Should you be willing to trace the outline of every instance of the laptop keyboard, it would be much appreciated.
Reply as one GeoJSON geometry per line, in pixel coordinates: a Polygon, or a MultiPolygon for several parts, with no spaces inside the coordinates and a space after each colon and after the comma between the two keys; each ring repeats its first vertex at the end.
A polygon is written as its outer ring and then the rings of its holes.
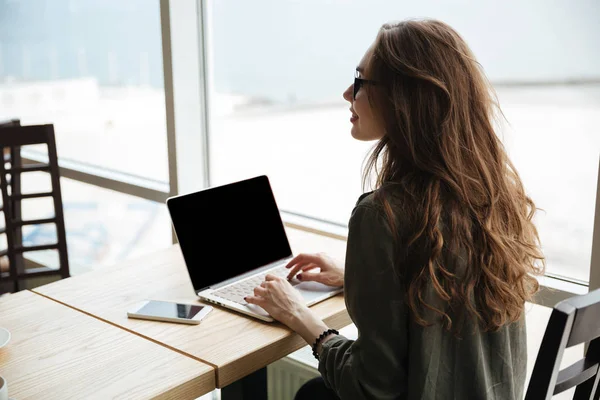
{"type": "Polygon", "coordinates": [[[212,294],[221,298],[243,305],[249,304],[244,299],[244,297],[254,294],[254,288],[260,285],[264,280],[266,275],[269,274],[286,278],[289,272],[289,269],[285,268],[285,264],[281,266],[248,278],[212,292],[212,294]]]}

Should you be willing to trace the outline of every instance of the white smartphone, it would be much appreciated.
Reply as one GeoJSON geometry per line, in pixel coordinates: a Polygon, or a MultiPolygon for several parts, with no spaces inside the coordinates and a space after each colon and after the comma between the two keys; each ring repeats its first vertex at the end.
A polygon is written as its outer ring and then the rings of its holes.
{"type": "Polygon", "coordinates": [[[147,300],[138,304],[126,313],[129,318],[145,319],[149,320],[181,323],[188,324],[199,324],[206,315],[213,309],[211,306],[195,304],[185,304],[153,300],[147,300]]]}

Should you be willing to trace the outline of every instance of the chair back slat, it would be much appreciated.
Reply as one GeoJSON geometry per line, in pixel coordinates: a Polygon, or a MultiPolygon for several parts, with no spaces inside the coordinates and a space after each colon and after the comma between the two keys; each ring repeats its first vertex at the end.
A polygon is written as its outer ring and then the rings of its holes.
{"type": "Polygon", "coordinates": [[[12,127],[16,126],[20,126],[20,120],[18,119],[12,119],[8,120],[0,120],[0,128],[12,127]]]}
{"type": "Polygon", "coordinates": [[[554,308],[547,325],[525,396],[525,400],[550,400],[554,395],[576,387],[573,400],[599,400],[598,382],[600,378],[600,288],[585,295],[572,297],[557,304],[554,308]],[[588,341],[590,344],[584,358],[560,371],[560,367],[565,348],[588,341]]]}
{"type": "Polygon", "coordinates": [[[566,347],[570,347],[585,342],[587,342],[595,338],[600,336],[600,292],[595,302],[585,305],[578,306],[578,308],[569,340],[566,347]]]}
{"type": "Polygon", "coordinates": [[[11,147],[16,146],[22,146],[40,144],[47,144],[49,131],[54,129],[52,125],[34,125],[32,126],[14,126],[2,127],[0,130],[0,144],[11,147]]]}
{"type": "Polygon", "coordinates": [[[560,371],[556,383],[556,384],[553,394],[554,396],[582,383],[593,377],[597,374],[599,364],[583,359],[560,371]]]}

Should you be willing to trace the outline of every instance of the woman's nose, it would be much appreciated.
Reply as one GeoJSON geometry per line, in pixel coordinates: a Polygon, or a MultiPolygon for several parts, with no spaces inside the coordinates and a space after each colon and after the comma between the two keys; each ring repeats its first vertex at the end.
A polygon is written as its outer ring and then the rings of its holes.
{"type": "Polygon", "coordinates": [[[353,101],[353,84],[352,84],[344,91],[343,96],[343,97],[346,101],[351,102],[353,101]]]}

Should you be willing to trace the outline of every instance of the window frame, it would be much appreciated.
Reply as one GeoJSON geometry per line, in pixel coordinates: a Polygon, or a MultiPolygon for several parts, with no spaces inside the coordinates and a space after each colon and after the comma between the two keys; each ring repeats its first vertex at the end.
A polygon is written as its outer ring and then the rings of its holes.
{"type": "MultiPolygon", "coordinates": [[[[207,61],[210,50],[210,22],[207,17],[210,13],[210,1],[194,0],[160,0],[160,11],[166,111],[169,184],[64,159],[58,159],[61,176],[77,181],[164,204],[169,197],[210,187],[210,124],[209,118],[211,74],[207,61]]],[[[599,167],[593,235],[589,285],[547,275],[540,278],[541,289],[534,302],[551,308],[559,301],[600,287],[600,159],[599,167]]],[[[282,210],[281,215],[287,227],[343,241],[347,240],[347,227],[296,213],[282,210]]],[[[44,160],[39,155],[24,152],[23,157],[25,163],[36,163],[44,160]]]]}

